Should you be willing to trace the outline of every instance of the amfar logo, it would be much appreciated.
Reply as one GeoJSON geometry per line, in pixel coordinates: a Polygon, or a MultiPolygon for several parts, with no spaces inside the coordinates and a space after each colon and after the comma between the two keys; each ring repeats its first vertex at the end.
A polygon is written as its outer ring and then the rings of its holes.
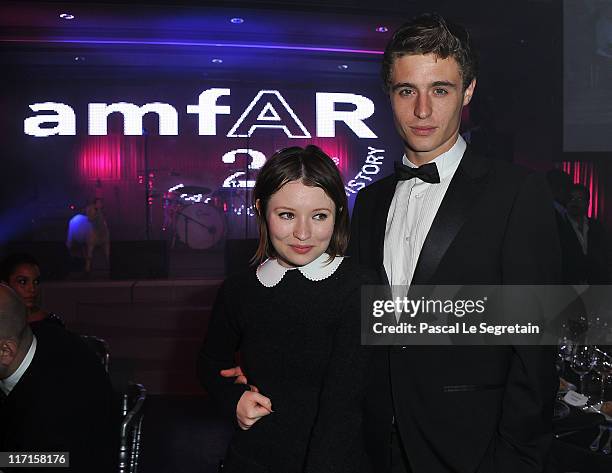
{"type": "MultiPolygon", "coordinates": [[[[230,138],[252,136],[257,129],[280,129],[290,138],[312,138],[310,133],[278,90],[260,90],[228,132],[226,136],[230,138]]],[[[360,95],[347,93],[322,93],[316,92],[316,137],[336,137],[336,122],[343,122],[360,138],[377,138],[376,134],[363,122],[374,114],[374,103],[368,98],[360,95]],[[353,110],[336,110],[336,103],[353,105],[353,110]]],[[[88,103],[88,134],[98,136],[107,135],[108,116],[113,113],[121,113],[124,119],[124,135],[143,135],[142,117],[148,113],[156,113],[159,119],[159,135],[175,136],[179,134],[177,109],[168,103],[154,102],[140,106],[125,102],[115,103],[88,103]]],[[[76,136],[76,117],[72,106],[52,101],[28,105],[33,112],[52,112],[29,117],[24,120],[24,133],[34,137],[65,136],[76,136]]],[[[202,92],[199,96],[197,104],[187,106],[186,113],[198,116],[198,133],[202,136],[217,136],[216,115],[230,115],[231,111],[230,105],[218,105],[218,99],[223,96],[230,96],[232,90],[224,88],[212,88],[202,92]]]]}

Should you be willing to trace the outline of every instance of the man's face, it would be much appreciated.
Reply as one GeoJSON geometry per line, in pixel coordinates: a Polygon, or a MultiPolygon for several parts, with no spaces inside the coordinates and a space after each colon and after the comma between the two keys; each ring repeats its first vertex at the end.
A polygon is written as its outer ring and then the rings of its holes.
{"type": "Polygon", "coordinates": [[[569,199],[567,203],[567,210],[569,215],[575,218],[581,218],[586,216],[587,214],[589,204],[587,196],[582,191],[578,190],[571,191],[569,199]]]}
{"type": "Polygon", "coordinates": [[[459,66],[454,58],[439,59],[434,53],[424,55],[406,55],[395,59],[391,69],[390,99],[397,131],[404,141],[406,155],[411,162],[418,165],[430,161],[448,150],[454,145],[459,131],[462,107],[469,103],[475,88],[475,79],[464,91],[459,66]]]}
{"type": "Polygon", "coordinates": [[[14,361],[16,357],[18,346],[17,342],[11,338],[4,338],[0,335],[0,379],[4,379],[9,376],[12,372],[10,368],[14,361]]]}

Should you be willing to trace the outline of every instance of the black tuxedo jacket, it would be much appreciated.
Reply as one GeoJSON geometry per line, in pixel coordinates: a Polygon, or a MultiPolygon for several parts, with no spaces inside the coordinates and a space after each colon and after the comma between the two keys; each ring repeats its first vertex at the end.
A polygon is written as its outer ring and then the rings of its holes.
{"type": "Polygon", "coordinates": [[[604,227],[596,219],[588,219],[589,229],[587,235],[587,255],[583,253],[582,248],[568,217],[557,212],[556,214],[562,252],[563,281],[567,284],[582,284],[601,285],[610,283],[610,271],[604,227]]]}
{"type": "MultiPolygon", "coordinates": [[[[365,410],[367,448],[372,470],[378,473],[389,470],[389,440],[393,415],[414,473],[541,473],[552,439],[551,418],[557,383],[554,367],[555,350],[538,347],[487,346],[371,347],[375,354],[365,410]]],[[[468,147],[447,191],[427,236],[416,267],[413,284],[553,284],[560,280],[560,252],[551,199],[545,179],[513,165],[476,156],[468,147]]],[[[381,281],[385,281],[383,262],[384,235],[388,211],[397,183],[392,175],[365,188],[358,194],[353,213],[349,254],[359,262],[379,271],[381,281]]]]}
{"type": "Polygon", "coordinates": [[[108,376],[97,358],[79,337],[54,324],[42,322],[34,324],[33,331],[37,339],[37,348],[31,364],[8,396],[0,405],[0,451],[63,452],[68,451],[70,455],[70,468],[61,469],[19,468],[15,472],[65,471],[82,473],[115,471],[118,454],[119,427],[118,422],[119,411],[108,376]]]}

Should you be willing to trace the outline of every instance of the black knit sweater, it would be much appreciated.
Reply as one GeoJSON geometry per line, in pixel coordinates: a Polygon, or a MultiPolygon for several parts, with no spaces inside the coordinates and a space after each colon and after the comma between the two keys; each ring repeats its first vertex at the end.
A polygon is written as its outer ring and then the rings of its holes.
{"type": "Polygon", "coordinates": [[[257,386],[260,392],[271,399],[273,413],[262,418],[246,431],[238,430],[232,440],[225,462],[224,473],[249,472],[291,473],[296,472],[356,472],[363,450],[361,425],[366,359],[366,352],[360,345],[360,289],[362,284],[371,284],[374,280],[369,273],[353,264],[346,258],[332,275],[322,281],[311,281],[297,270],[289,270],[275,287],[267,288],[258,281],[254,269],[226,279],[219,291],[206,338],[199,357],[198,370],[202,383],[227,414],[235,418],[237,403],[247,386],[234,384],[233,380],[220,377],[219,370],[235,366],[235,352],[240,349],[242,366],[250,384],[257,386]]]}

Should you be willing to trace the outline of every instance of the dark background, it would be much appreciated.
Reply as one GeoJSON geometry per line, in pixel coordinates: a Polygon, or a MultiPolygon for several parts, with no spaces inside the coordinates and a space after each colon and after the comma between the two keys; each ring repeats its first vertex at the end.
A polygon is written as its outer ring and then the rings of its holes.
{"type": "MultiPolygon", "coordinates": [[[[380,89],[379,74],[380,54],[394,29],[417,12],[436,11],[469,27],[481,51],[481,66],[475,98],[464,116],[463,130],[470,141],[496,159],[504,159],[543,171],[559,166],[587,185],[598,198],[590,213],[610,222],[605,186],[611,175],[606,142],[610,134],[585,124],[583,117],[609,113],[610,102],[598,100],[587,109],[574,90],[586,94],[600,86],[589,82],[593,52],[585,39],[602,2],[529,0],[508,1],[377,1],[359,1],[304,2],[290,1],[160,2],[132,3],[3,2],[0,6],[0,98],[3,147],[0,181],[0,239],[63,240],[67,220],[94,195],[103,196],[114,239],[144,239],[145,208],[143,174],[145,153],[154,172],[153,237],[163,237],[163,192],[177,184],[209,186],[232,209],[238,209],[246,196],[219,189],[224,179],[241,166],[221,163],[221,156],[230,149],[251,148],[268,155],[280,147],[314,142],[336,158],[347,183],[362,168],[369,145],[385,151],[385,163],[377,178],[389,172],[392,160],[400,158],[402,146],[394,131],[388,101],[380,89]],[[109,103],[123,100],[139,105],[155,101],[170,103],[179,111],[179,136],[159,136],[156,116],[145,116],[146,137],[123,137],[116,115],[109,120],[109,137],[87,137],[87,103],[97,101],[109,103]],[[257,130],[251,139],[224,137],[258,90],[279,90],[310,132],[313,140],[290,140],[280,130],[257,130]],[[316,139],[315,92],[343,92],[363,95],[375,102],[376,113],[366,122],[379,138],[359,140],[346,126],[338,125],[337,139],[316,139]],[[68,103],[76,112],[77,136],[30,137],[23,133],[23,119],[34,114],[27,105],[45,101],[68,103]],[[231,104],[232,114],[217,116],[217,137],[197,136],[197,116],[186,113],[186,104],[196,104],[199,92],[212,87],[231,88],[231,97],[219,99],[219,104],[231,104]],[[99,154],[99,146],[114,147],[120,159],[99,154]],[[58,18],[62,11],[77,17],[69,21],[58,18]],[[591,24],[578,14],[589,9],[591,24]],[[601,139],[583,138],[585,129],[601,139]],[[245,19],[241,25],[229,22],[235,16],[245,19]],[[378,26],[387,26],[389,32],[376,32],[378,26]]],[[[243,218],[234,214],[228,217],[228,226],[242,232],[243,218]]]]}

